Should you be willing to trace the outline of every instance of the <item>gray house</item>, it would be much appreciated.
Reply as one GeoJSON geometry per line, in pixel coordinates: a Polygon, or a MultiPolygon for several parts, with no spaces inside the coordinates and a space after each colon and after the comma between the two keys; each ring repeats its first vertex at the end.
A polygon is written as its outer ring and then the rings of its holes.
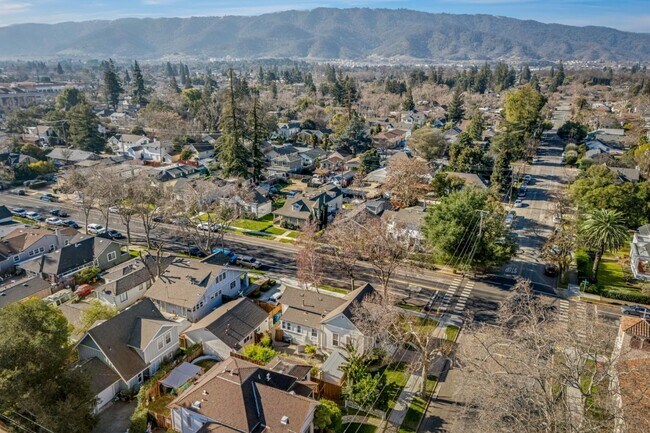
{"type": "Polygon", "coordinates": [[[648,224],[638,228],[633,237],[630,254],[630,262],[632,271],[635,278],[650,281],[650,224],[648,224]]]}
{"type": "Polygon", "coordinates": [[[76,347],[81,365],[86,366],[91,378],[91,383],[98,399],[97,410],[110,401],[121,390],[134,390],[157,371],[164,360],[171,357],[179,349],[179,333],[177,324],[163,317],[151,300],[145,299],[109,319],[91,328],[79,341],[76,347]]]}
{"type": "Polygon", "coordinates": [[[0,242],[0,273],[4,272],[49,252],[55,251],[69,243],[72,238],[76,236],[78,232],[71,228],[58,229],[54,231],[42,229],[25,227],[18,227],[3,237],[0,242]]]}

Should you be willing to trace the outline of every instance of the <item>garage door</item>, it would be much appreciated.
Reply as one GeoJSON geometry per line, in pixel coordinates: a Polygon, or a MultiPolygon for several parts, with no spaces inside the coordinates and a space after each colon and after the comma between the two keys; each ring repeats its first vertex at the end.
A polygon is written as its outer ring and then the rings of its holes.
{"type": "Polygon", "coordinates": [[[98,399],[96,407],[96,411],[100,411],[103,407],[113,399],[119,389],[119,381],[117,381],[101,392],[97,394],[97,399],[98,399]]]}

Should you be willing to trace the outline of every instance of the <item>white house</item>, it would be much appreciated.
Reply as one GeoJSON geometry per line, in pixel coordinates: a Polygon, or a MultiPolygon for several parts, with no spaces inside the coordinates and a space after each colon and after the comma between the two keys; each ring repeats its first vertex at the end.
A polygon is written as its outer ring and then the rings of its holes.
{"type": "Polygon", "coordinates": [[[247,270],[237,268],[217,265],[204,261],[176,258],[165,270],[149,289],[145,296],[154,302],[163,313],[184,318],[191,322],[197,322],[215,308],[221,305],[228,300],[241,296],[248,286],[247,270]]]}
{"type": "Polygon", "coordinates": [[[179,336],[178,325],[163,316],[151,300],[144,299],[113,317],[92,327],[79,341],[76,346],[81,367],[91,376],[91,386],[98,400],[96,408],[98,410],[113,399],[120,390],[137,390],[143,382],[157,371],[164,360],[171,357],[179,349],[179,336]]]}
{"type": "Polygon", "coordinates": [[[348,345],[353,345],[360,353],[372,349],[373,339],[364,336],[355,323],[354,306],[359,304],[364,298],[374,292],[374,288],[369,284],[365,285],[349,293],[345,297],[341,298],[317,292],[290,287],[285,288],[281,300],[282,305],[281,328],[285,335],[297,344],[315,345],[320,349],[328,352],[338,348],[344,348],[348,345]]]}
{"type": "Polygon", "coordinates": [[[20,227],[12,231],[3,237],[0,241],[0,272],[1,272],[50,252],[55,251],[68,244],[73,237],[79,233],[75,230],[70,228],[58,229],[54,231],[49,230],[20,227]]]}
{"type": "Polygon", "coordinates": [[[635,278],[650,281],[650,224],[648,224],[638,228],[633,237],[631,245],[630,262],[632,271],[635,278]]]}

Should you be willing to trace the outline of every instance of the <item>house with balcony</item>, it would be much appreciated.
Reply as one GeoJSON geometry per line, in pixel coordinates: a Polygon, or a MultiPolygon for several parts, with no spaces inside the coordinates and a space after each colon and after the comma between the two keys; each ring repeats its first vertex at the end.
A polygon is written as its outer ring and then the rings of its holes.
{"type": "Polygon", "coordinates": [[[248,278],[246,270],[228,266],[222,266],[203,261],[179,258],[175,258],[165,269],[149,289],[146,294],[164,314],[185,318],[192,323],[197,322],[213,310],[229,300],[237,298],[244,294],[248,287],[248,278]]]}
{"type": "Polygon", "coordinates": [[[648,224],[638,228],[633,237],[631,245],[630,258],[630,263],[633,274],[635,278],[643,280],[650,281],[650,224],[648,224]]]}
{"type": "Polygon", "coordinates": [[[76,368],[81,368],[91,379],[91,387],[97,399],[97,410],[109,403],[120,390],[137,390],[141,384],[157,371],[163,361],[173,356],[179,347],[179,333],[178,324],[164,317],[151,300],[143,299],[115,316],[90,328],[76,345],[79,361],[76,368]]]}

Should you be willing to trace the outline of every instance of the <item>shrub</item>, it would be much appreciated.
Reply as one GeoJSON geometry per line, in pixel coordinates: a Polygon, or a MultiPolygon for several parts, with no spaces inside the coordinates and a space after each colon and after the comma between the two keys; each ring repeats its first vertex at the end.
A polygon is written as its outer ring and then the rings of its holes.
{"type": "Polygon", "coordinates": [[[306,345],[305,349],[305,353],[311,356],[313,356],[315,355],[317,351],[317,347],[314,345],[306,345]]]}
{"type": "Polygon", "coordinates": [[[574,165],[577,161],[578,157],[578,153],[575,151],[567,151],[565,155],[565,158],[566,164],[570,165],[574,165]]]}
{"type": "Polygon", "coordinates": [[[148,411],[145,407],[138,406],[138,407],[131,417],[130,419],[129,430],[130,433],[145,433],[147,425],[148,417],[148,411]]]}
{"type": "Polygon", "coordinates": [[[267,334],[265,334],[261,339],[259,344],[265,347],[271,347],[271,337],[267,334]]]}
{"type": "Polygon", "coordinates": [[[243,355],[253,360],[261,362],[266,363],[272,360],[276,356],[277,352],[273,349],[269,347],[262,346],[261,344],[254,344],[245,347],[242,351],[243,355]]]}
{"type": "Polygon", "coordinates": [[[565,148],[565,152],[572,151],[576,151],[578,150],[578,146],[577,145],[573,143],[568,143],[565,148]]]}
{"type": "Polygon", "coordinates": [[[83,284],[88,283],[94,281],[95,277],[102,271],[96,266],[91,266],[93,267],[88,267],[81,270],[75,275],[75,282],[78,284],[83,284]]]}

